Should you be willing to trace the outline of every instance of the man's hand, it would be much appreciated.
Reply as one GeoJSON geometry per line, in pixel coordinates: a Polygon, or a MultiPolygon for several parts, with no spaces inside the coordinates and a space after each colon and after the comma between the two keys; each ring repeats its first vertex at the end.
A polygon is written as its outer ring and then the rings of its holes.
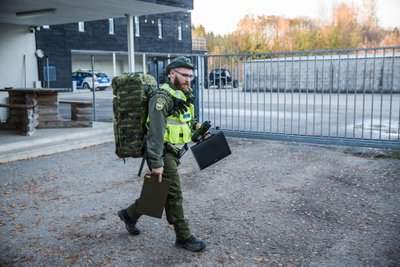
{"type": "Polygon", "coordinates": [[[152,171],[152,175],[157,176],[158,178],[158,182],[161,183],[162,181],[163,167],[158,167],[160,168],[153,168],[152,171]]]}

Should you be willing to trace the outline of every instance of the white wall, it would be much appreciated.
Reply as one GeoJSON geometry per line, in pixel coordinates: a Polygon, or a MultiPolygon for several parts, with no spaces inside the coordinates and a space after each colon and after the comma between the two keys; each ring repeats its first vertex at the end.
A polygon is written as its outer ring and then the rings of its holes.
{"type": "MultiPolygon", "coordinates": [[[[34,87],[34,81],[38,80],[37,60],[35,54],[36,47],[35,40],[35,34],[30,32],[30,27],[5,24],[0,24],[0,88],[9,87],[19,88],[20,87],[34,87]]],[[[4,108],[0,108],[0,120],[3,121],[7,116],[7,110],[4,108]]],[[[6,103],[8,94],[0,91],[0,103],[6,103]]]]}
{"type": "Polygon", "coordinates": [[[16,88],[21,87],[34,87],[34,81],[38,80],[37,60],[35,54],[36,47],[35,40],[35,34],[30,31],[30,27],[24,26],[4,24],[0,24],[0,88],[8,87],[12,87],[16,88]]]}
{"type": "MultiPolygon", "coordinates": [[[[113,76],[113,64],[112,60],[99,60],[97,59],[94,63],[94,69],[97,70],[101,71],[108,75],[111,79],[113,76]]],[[[72,71],[75,71],[79,69],[91,69],[91,62],[87,60],[78,59],[76,60],[75,61],[73,57],[72,64],[72,71]]],[[[124,72],[123,69],[123,64],[124,66],[123,60],[116,60],[116,67],[117,75],[118,75],[124,72]]]]}
{"type": "MultiPolygon", "coordinates": [[[[142,55],[135,55],[135,72],[143,72],[143,60],[142,55]]],[[[124,72],[128,72],[129,70],[129,66],[128,61],[124,61],[124,67],[123,65],[124,72]]]]}
{"type": "MultiPolygon", "coordinates": [[[[108,75],[111,78],[113,78],[113,67],[112,55],[94,55],[94,69],[101,71],[108,75]]],[[[78,69],[91,69],[91,60],[90,55],[74,54],[72,56],[72,68],[71,72],[75,71],[78,69]]],[[[128,59],[126,55],[117,55],[116,60],[116,69],[117,75],[121,74],[128,71],[128,59]]],[[[143,55],[135,55],[135,72],[143,72],[143,55]]]]}

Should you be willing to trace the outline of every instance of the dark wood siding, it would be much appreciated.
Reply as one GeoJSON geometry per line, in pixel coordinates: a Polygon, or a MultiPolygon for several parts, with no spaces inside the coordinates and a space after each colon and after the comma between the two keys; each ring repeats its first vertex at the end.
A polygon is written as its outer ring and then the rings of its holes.
{"type": "MultiPolygon", "coordinates": [[[[71,71],[71,50],[84,50],[88,51],[92,50],[103,51],[127,51],[127,18],[123,17],[114,19],[114,34],[109,34],[109,21],[105,20],[85,22],[85,32],[78,32],[78,23],[50,26],[50,29],[44,29],[36,32],[36,39],[37,47],[43,50],[48,57],[50,66],[55,66],[57,73],[57,81],[50,81],[51,88],[68,88],[72,87],[71,71]]],[[[149,15],[139,17],[140,23],[140,36],[135,38],[135,52],[185,54],[192,54],[191,21],[191,14],[188,12],[176,12],[167,14],[149,15]],[[158,19],[163,20],[163,38],[158,38],[158,19]],[[182,40],[178,40],[178,23],[180,20],[183,24],[182,31],[182,40]]],[[[42,80],[42,65],[45,64],[45,58],[39,65],[40,79],[42,80]]]]}

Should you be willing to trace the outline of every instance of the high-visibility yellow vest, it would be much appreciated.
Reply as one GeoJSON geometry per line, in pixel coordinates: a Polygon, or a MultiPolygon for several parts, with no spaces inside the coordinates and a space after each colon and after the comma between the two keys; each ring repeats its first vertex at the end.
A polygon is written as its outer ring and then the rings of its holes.
{"type": "MultiPolygon", "coordinates": [[[[194,115],[194,105],[190,104],[190,108],[189,108],[182,114],[177,117],[172,115],[168,116],[167,121],[166,131],[164,137],[164,141],[173,144],[183,144],[191,142],[191,130],[190,123],[194,115]]],[[[186,101],[187,99],[184,93],[180,90],[175,90],[170,87],[169,84],[164,84],[160,87],[166,90],[174,97],[186,101]]]]}

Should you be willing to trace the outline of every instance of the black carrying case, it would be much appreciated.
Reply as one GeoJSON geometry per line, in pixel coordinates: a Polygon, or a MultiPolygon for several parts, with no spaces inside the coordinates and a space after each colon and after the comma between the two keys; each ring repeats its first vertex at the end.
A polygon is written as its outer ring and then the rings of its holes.
{"type": "Polygon", "coordinates": [[[191,150],[196,161],[201,171],[202,170],[224,158],[231,154],[231,151],[226,139],[222,131],[221,131],[214,134],[207,138],[203,141],[191,147],[191,150]]]}

